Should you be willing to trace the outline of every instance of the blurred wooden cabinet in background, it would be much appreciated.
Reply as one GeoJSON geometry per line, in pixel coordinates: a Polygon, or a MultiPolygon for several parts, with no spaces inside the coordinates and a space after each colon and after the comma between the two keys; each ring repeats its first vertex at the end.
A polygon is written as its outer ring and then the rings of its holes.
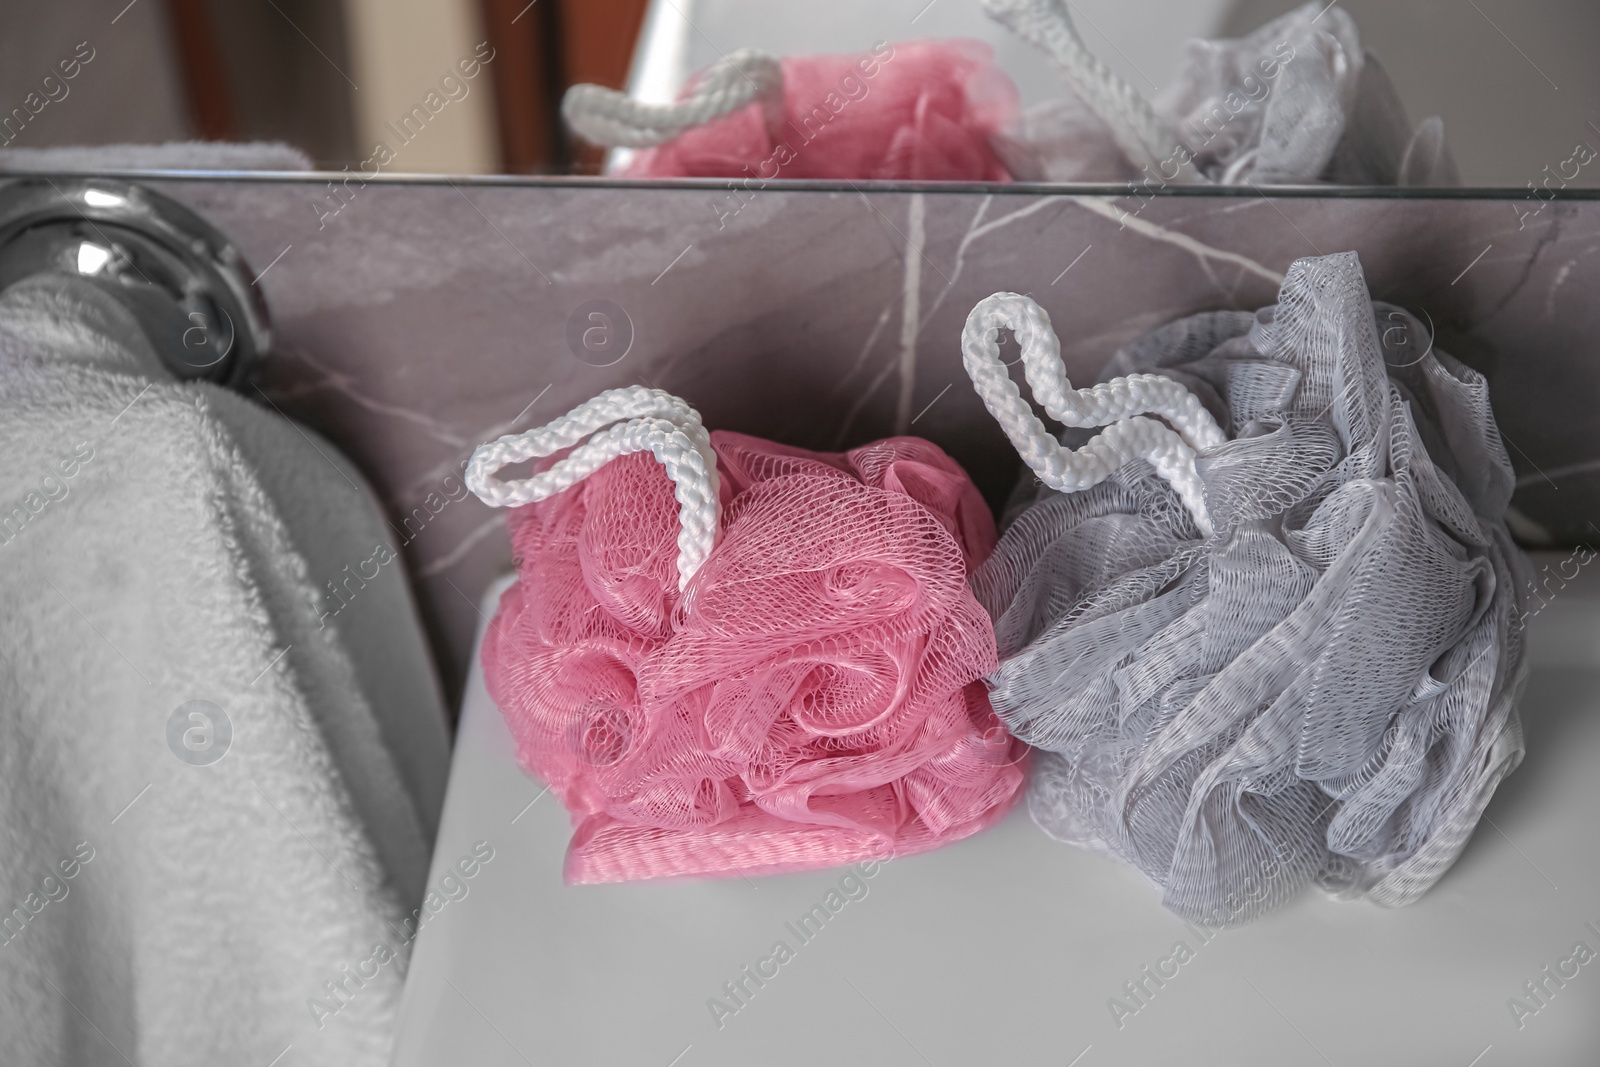
{"type": "Polygon", "coordinates": [[[623,87],[647,0],[344,0],[339,5],[307,0],[164,0],[176,79],[186,99],[194,135],[207,139],[270,139],[290,142],[330,169],[361,165],[382,143],[393,157],[382,169],[409,172],[595,173],[602,160],[598,149],[570,142],[559,120],[559,102],[567,86],[581,81],[623,87]]]}

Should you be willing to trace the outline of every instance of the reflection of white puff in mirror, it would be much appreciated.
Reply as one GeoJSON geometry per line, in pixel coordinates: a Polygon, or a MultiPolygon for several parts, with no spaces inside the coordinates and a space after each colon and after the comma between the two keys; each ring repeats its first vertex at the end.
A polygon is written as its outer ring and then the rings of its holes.
{"type": "Polygon", "coordinates": [[[1024,136],[997,146],[1019,180],[1128,181],[1148,189],[1174,182],[1241,184],[1454,185],[1459,181],[1437,117],[1412,128],[1392,81],[1361,43],[1353,19],[1341,8],[1311,2],[1236,40],[1191,40],[1175,82],[1153,104],[1112,72],[1082,45],[1063,0],[985,0],[985,12],[1051,54],[1071,92],[1026,111],[1024,136]]]}

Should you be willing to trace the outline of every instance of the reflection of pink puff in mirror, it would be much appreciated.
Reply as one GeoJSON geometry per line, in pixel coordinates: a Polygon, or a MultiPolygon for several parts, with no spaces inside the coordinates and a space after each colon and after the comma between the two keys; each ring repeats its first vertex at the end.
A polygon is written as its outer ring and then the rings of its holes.
{"type": "Polygon", "coordinates": [[[782,57],[782,116],[773,115],[773,130],[759,101],[683,133],[661,146],[639,152],[622,174],[637,178],[691,177],[988,181],[1009,181],[1010,174],[990,143],[994,135],[1016,131],[1021,110],[1017,89],[994,64],[990,46],[970,39],[881,44],[870,54],[782,57]]]}
{"type": "MultiPolygon", "coordinates": [[[[967,587],[967,574],[987,556],[996,538],[991,515],[965,472],[938,447],[917,438],[892,438],[842,454],[811,453],[732,433],[708,434],[692,425],[716,469],[705,479],[716,538],[691,576],[684,567],[691,492],[660,451],[588,462],[574,450],[547,470],[577,458],[587,476],[510,514],[519,581],[504,594],[482,650],[486,681],[516,740],[520,760],[560,796],[577,825],[565,867],[569,882],[804,870],[923,851],[974,833],[1003,816],[1021,790],[1023,747],[1000,728],[980,679],[997,664],[990,620],[967,587]]],[[[485,491],[481,475],[473,487],[493,503],[521,502],[485,491]]]]}

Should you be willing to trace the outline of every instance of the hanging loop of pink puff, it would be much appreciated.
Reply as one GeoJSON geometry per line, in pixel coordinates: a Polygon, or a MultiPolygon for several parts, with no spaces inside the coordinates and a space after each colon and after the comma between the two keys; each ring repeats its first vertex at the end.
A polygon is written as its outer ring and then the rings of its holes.
{"type": "MultiPolygon", "coordinates": [[[[840,454],[813,453],[734,433],[707,434],[714,467],[716,542],[681,585],[688,514],[696,508],[694,447],[683,450],[690,474],[672,473],[644,437],[580,478],[541,483],[547,495],[513,507],[509,520],[519,579],[504,595],[484,641],[483,664],[488,687],[510,726],[521,762],[560,796],[575,824],[565,876],[574,883],[805,870],[923,851],[983,830],[1010,809],[1023,780],[1025,747],[1005,733],[989,704],[982,678],[997,665],[991,623],[967,586],[967,574],[989,554],[996,537],[992,517],[966,473],[938,447],[919,438],[893,438],[840,454]]],[[[554,471],[585,449],[569,433],[530,449],[521,435],[484,446],[468,478],[475,491],[511,504],[491,468],[536,454],[554,471]]],[[[621,405],[661,414],[654,400],[621,405]]]]}

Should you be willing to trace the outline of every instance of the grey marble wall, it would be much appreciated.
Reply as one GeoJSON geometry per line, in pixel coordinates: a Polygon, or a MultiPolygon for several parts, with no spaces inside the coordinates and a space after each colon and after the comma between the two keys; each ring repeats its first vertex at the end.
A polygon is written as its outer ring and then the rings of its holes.
{"type": "Polygon", "coordinates": [[[1476,197],[1418,199],[1256,194],[1139,198],[1013,190],[767,190],[739,198],[725,188],[395,181],[331,192],[324,177],[262,180],[170,179],[152,183],[205,213],[244,247],[275,314],[277,351],[257,377],[266,397],[350,454],[377,487],[404,548],[449,688],[458,693],[483,588],[510,564],[502,516],[462,492],[457,476],[477,443],[545,422],[604,388],[642,382],[686,396],[714,427],[751,432],[809,448],[838,449],[901,431],[933,438],[963,462],[995,503],[1009,490],[1018,465],[962,374],[957,339],[971,305],[999,288],[1033,294],[1057,323],[1071,376],[1087,382],[1119,345],[1175,317],[1212,308],[1253,308],[1273,302],[1280,277],[1296,257],[1356,249],[1375,296],[1407,306],[1436,325],[1439,345],[1487,373],[1518,475],[1519,533],[1531,542],[1567,542],[1600,535],[1599,392],[1600,200],[1530,202],[1476,197]],[[609,320],[589,320],[593,300],[614,304],[609,320]]]}

